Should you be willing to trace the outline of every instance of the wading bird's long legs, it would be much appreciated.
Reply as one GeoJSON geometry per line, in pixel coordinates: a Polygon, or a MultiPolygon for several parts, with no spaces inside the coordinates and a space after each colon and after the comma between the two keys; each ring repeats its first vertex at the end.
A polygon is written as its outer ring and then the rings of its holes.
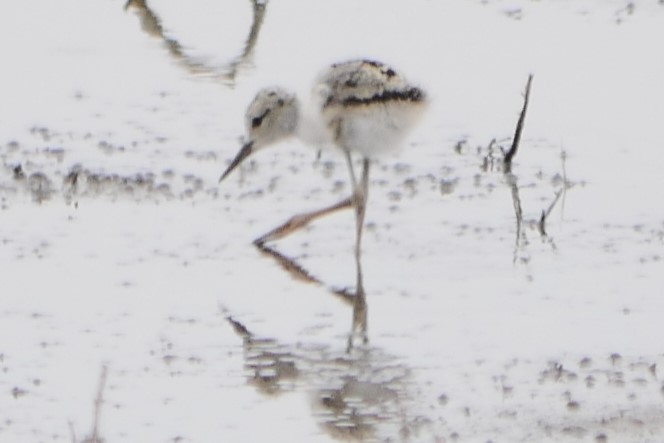
{"type": "Polygon", "coordinates": [[[356,259],[359,264],[361,253],[361,244],[364,222],[366,211],[366,205],[368,197],[368,181],[370,161],[368,158],[363,158],[362,175],[359,183],[355,185],[352,199],[356,217],[356,238],[355,253],[356,259]]]}
{"type": "Polygon", "coordinates": [[[219,180],[224,180],[243,160],[261,149],[277,144],[295,135],[304,142],[316,146],[334,146],[344,154],[348,167],[351,181],[350,196],[332,205],[314,211],[297,214],[279,226],[254,241],[259,250],[273,257],[294,276],[308,282],[321,283],[293,260],[273,249],[265,243],[280,239],[306,226],[314,220],[340,210],[353,208],[356,223],[354,251],[356,267],[356,283],[354,292],[345,289],[333,291],[353,304],[353,321],[348,347],[353,348],[353,338],[359,336],[367,343],[367,305],[361,266],[362,240],[368,194],[370,158],[386,153],[399,146],[404,136],[415,126],[428,103],[425,91],[409,82],[390,66],[374,60],[360,59],[333,64],[323,71],[314,84],[311,106],[302,107],[295,94],[279,87],[271,87],[260,89],[245,112],[246,142],[219,180]],[[362,158],[362,172],[356,176],[351,154],[362,158]]]}
{"type": "Polygon", "coordinates": [[[295,231],[303,228],[314,220],[343,209],[354,208],[356,221],[356,237],[355,252],[356,260],[359,260],[361,252],[361,241],[368,191],[369,159],[363,159],[363,169],[361,178],[358,184],[354,171],[351,158],[350,153],[346,153],[347,160],[351,179],[351,184],[353,190],[351,196],[325,208],[295,215],[281,225],[258,238],[253,242],[258,245],[262,245],[267,242],[277,240],[285,237],[295,231]]]}
{"type": "Polygon", "coordinates": [[[368,197],[368,181],[370,161],[367,157],[363,158],[362,167],[362,175],[358,184],[354,170],[351,156],[349,151],[344,151],[348,166],[353,189],[353,193],[351,197],[353,206],[355,210],[356,226],[356,232],[355,255],[357,274],[356,295],[356,302],[361,299],[364,299],[364,294],[361,264],[361,244],[363,228],[366,211],[366,205],[368,197]]]}
{"type": "Polygon", "coordinates": [[[367,308],[366,295],[363,284],[363,279],[361,259],[361,245],[364,221],[366,212],[366,205],[368,197],[368,183],[370,160],[365,157],[362,163],[362,174],[359,182],[357,182],[354,171],[350,154],[346,151],[346,157],[351,177],[351,182],[353,186],[352,203],[355,210],[356,226],[355,260],[356,268],[356,282],[355,291],[353,299],[353,316],[352,320],[351,331],[348,337],[346,352],[351,352],[354,347],[354,339],[358,335],[364,345],[368,343],[367,322],[367,308]]]}

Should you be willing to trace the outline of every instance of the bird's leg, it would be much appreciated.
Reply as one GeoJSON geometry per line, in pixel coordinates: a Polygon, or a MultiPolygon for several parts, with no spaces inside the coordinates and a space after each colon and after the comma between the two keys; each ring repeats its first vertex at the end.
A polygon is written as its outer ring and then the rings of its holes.
{"type": "Polygon", "coordinates": [[[295,215],[281,225],[265,234],[254,241],[255,244],[260,246],[269,241],[277,240],[286,236],[295,231],[304,227],[314,220],[342,209],[353,207],[353,197],[348,197],[330,206],[317,210],[305,213],[295,215]]]}
{"type": "Polygon", "coordinates": [[[352,197],[354,198],[354,194],[356,193],[357,189],[357,181],[351,156],[350,151],[346,150],[344,150],[345,157],[347,164],[351,181],[351,188],[353,193],[352,197]]]}
{"type": "Polygon", "coordinates": [[[366,296],[363,284],[363,277],[361,263],[361,244],[363,228],[366,210],[366,204],[368,196],[368,182],[370,162],[368,158],[363,158],[362,170],[362,174],[359,182],[357,182],[349,152],[347,155],[347,159],[353,187],[352,204],[355,210],[356,222],[356,237],[355,250],[356,272],[356,285],[353,308],[353,318],[351,332],[348,339],[347,348],[347,353],[352,351],[356,334],[360,336],[364,344],[368,343],[367,326],[367,309],[366,296]]]}
{"type": "Polygon", "coordinates": [[[356,260],[359,262],[361,251],[361,241],[366,207],[366,203],[368,195],[368,181],[369,167],[370,163],[368,158],[363,158],[363,164],[362,175],[358,184],[356,177],[351,156],[349,151],[345,151],[346,158],[350,175],[352,190],[352,204],[355,210],[356,222],[356,237],[355,252],[356,260]]]}
{"type": "Polygon", "coordinates": [[[356,232],[355,255],[358,272],[357,274],[358,286],[360,286],[362,277],[360,268],[361,250],[361,243],[363,227],[366,209],[366,203],[368,196],[368,181],[370,161],[367,157],[363,158],[362,173],[359,183],[356,178],[351,156],[349,150],[344,151],[347,162],[353,191],[351,196],[352,204],[355,210],[356,222],[356,232]]]}
{"type": "Polygon", "coordinates": [[[363,158],[363,166],[362,175],[359,183],[356,184],[353,196],[353,205],[355,206],[356,218],[356,242],[355,251],[356,259],[359,263],[361,252],[361,244],[363,228],[366,210],[366,204],[368,197],[368,181],[370,161],[368,158],[363,158]]]}
{"type": "Polygon", "coordinates": [[[350,154],[346,151],[346,156],[350,172],[352,188],[352,195],[334,204],[324,208],[309,212],[295,215],[281,225],[258,238],[253,242],[260,246],[267,242],[277,240],[285,237],[293,232],[306,226],[312,221],[337,211],[353,207],[355,208],[357,236],[356,237],[356,257],[359,257],[359,249],[362,227],[364,216],[368,183],[368,168],[369,164],[368,159],[365,159],[363,167],[363,173],[359,187],[355,175],[350,154]]]}
{"type": "Polygon", "coordinates": [[[359,182],[357,182],[349,153],[347,157],[351,177],[351,181],[353,185],[352,204],[355,210],[356,222],[356,231],[355,254],[357,273],[357,284],[356,286],[358,295],[364,292],[363,286],[361,266],[361,245],[364,221],[366,210],[366,204],[368,196],[368,182],[370,161],[367,157],[363,158],[362,169],[362,175],[359,182]]]}

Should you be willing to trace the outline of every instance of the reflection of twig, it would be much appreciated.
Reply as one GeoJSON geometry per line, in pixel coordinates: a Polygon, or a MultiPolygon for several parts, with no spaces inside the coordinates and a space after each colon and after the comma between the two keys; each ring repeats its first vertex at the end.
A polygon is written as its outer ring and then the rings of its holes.
{"type": "Polygon", "coordinates": [[[529,101],[530,91],[533,75],[531,74],[528,79],[524,95],[524,104],[518,120],[512,144],[509,150],[505,155],[504,162],[505,171],[509,172],[511,169],[512,158],[516,155],[520,141],[528,105],[529,101]]]}
{"type": "Polygon", "coordinates": [[[73,422],[70,420],[69,422],[68,420],[68,425],[71,437],[71,443],[77,443],[76,433],[75,430],[73,422]]]}
{"type": "Polygon", "coordinates": [[[241,65],[248,60],[256,44],[265,12],[265,3],[258,0],[251,0],[253,7],[253,18],[251,27],[242,52],[239,56],[234,58],[221,69],[215,68],[186,54],[184,48],[178,40],[167,36],[160,19],[157,15],[148,5],[146,0],[128,0],[124,6],[125,10],[132,8],[136,11],[140,19],[142,28],[148,35],[158,38],[164,42],[171,56],[193,74],[202,74],[221,79],[228,82],[233,83],[241,65]]]}
{"type": "Polygon", "coordinates": [[[95,401],[94,418],[93,427],[91,435],[84,440],[83,443],[103,443],[104,440],[99,436],[100,420],[101,415],[101,411],[103,404],[103,392],[104,392],[107,375],[107,365],[102,365],[102,371],[100,376],[97,394],[95,401]]]}
{"type": "Polygon", "coordinates": [[[565,202],[566,198],[567,190],[571,185],[568,181],[567,177],[566,168],[566,162],[567,156],[566,151],[562,150],[560,155],[561,159],[562,170],[563,176],[563,192],[561,206],[561,220],[564,216],[565,202]]]}
{"type": "Polygon", "coordinates": [[[516,234],[514,251],[513,258],[513,262],[516,262],[517,258],[517,254],[521,243],[522,233],[522,228],[523,214],[521,202],[519,194],[519,190],[516,178],[513,174],[509,173],[506,176],[511,192],[516,221],[516,234]]]}

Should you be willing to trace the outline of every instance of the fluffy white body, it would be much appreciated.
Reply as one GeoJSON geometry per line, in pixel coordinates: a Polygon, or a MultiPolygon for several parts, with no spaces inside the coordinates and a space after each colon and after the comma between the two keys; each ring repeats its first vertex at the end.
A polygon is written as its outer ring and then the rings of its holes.
{"type": "Polygon", "coordinates": [[[393,69],[386,65],[376,62],[362,60],[333,65],[317,81],[312,96],[321,115],[321,119],[333,144],[343,149],[371,158],[388,153],[401,146],[404,138],[416,124],[426,106],[425,95],[421,89],[411,85],[393,69]]]}

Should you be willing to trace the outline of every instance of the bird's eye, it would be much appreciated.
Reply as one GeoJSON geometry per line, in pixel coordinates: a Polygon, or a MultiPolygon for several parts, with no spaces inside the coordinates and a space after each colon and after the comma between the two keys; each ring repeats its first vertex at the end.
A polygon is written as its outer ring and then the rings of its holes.
{"type": "Polygon", "coordinates": [[[263,120],[271,111],[271,109],[265,109],[265,111],[260,115],[256,117],[252,118],[251,124],[252,128],[256,128],[262,124],[263,120]]]}

